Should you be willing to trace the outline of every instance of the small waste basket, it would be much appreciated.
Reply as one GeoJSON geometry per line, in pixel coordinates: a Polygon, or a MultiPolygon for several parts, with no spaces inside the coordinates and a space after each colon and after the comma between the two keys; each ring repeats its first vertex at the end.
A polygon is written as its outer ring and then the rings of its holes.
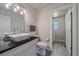
{"type": "Polygon", "coordinates": [[[46,50],[42,48],[38,47],[37,50],[37,55],[40,56],[45,56],[46,54],[46,50]]]}

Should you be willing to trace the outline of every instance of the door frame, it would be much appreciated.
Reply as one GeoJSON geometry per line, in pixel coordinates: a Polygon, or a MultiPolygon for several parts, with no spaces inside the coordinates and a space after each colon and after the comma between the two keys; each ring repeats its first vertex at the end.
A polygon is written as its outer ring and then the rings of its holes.
{"type": "Polygon", "coordinates": [[[53,40],[52,35],[53,35],[52,32],[52,18],[53,12],[66,9],[71,8],[72,8],[72,15],[73,13],[72,22],[72,55],[74,56],[78,55],[77,50],[78,44],[77,40],[78,42],[78,37],[77,33],[78,35],[77,31],[78,33],[78,28],[77,23],[78,25],[77,20],[78,22],[77,13],[78,13],[77,10],[77,4],[75,3],[76,4],[72,4],[60,7],[53,10],[50,10],[50,42],[49,40],[50,46],[50,50],[52,50],[52,42],[53,42],[52,38],[53,40]]]}

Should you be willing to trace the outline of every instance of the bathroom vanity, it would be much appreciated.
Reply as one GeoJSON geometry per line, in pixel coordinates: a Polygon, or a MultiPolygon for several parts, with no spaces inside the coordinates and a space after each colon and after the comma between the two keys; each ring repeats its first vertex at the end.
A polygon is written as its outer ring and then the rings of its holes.
{"type": "Polygon", "coordinates": [[[22,34],[17,35],[19,34],[12,35],[8,35],[11,37],[7,40],[3,40],[5,41],[8,42],[6,41],[11,41],[9,45],[10,48],[4,50],[0,52],[0,56],[36,56],[36,51],[37,47],[38,37],[33,36],[29,36],[29,34],[27,37],[27,34],[20,33],[22,34]],[[16,36],[16,37],[15,38],[15,36],[16,36]],[[13,39],[13,37],[14,37],[14,38],[13,39]]]}

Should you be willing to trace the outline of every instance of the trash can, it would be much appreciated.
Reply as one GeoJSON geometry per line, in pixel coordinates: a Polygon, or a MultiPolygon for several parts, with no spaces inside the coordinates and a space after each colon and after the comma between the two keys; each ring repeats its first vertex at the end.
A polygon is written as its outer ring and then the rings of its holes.
{"type": "Polygon", "coordinates": [[[46,50],[38,47],[37,50],[37,55],[40,56],[45,56],[46,54],[46,50]]]}

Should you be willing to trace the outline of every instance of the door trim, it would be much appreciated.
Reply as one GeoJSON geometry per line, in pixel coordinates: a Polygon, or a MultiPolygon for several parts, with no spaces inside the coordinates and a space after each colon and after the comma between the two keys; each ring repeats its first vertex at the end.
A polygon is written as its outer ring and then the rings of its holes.
{"type": "Polygon", "coordinates": [[[78,37],[77,33],[78,35],[77,31],[78,33],[77,28],[77,17],[76,19],[77,15],[77,14],[76,10],[77,12],[76,8],[77,9],[76,5],[78,4],[75,3],[73,4],[64,6],[57,8],[53,10],[50,10],[50,39],[49,42],[51,51],[52,49],[52,38],[53,40],[52,35],[53,35],[52,32],[52,16],[53,12],[60,10],[69,9],[67,8],[72,8],[72,15],[73,13],[72,22],[73,22],[72,27],[72,33],[73,31],[72,37],[73,41],[72,46],[72,55],[75,56],[77,55],[77,46],[78,48],[77,44],[78,44],[77,42],[78,40],[77,41],[78,37]]]}

